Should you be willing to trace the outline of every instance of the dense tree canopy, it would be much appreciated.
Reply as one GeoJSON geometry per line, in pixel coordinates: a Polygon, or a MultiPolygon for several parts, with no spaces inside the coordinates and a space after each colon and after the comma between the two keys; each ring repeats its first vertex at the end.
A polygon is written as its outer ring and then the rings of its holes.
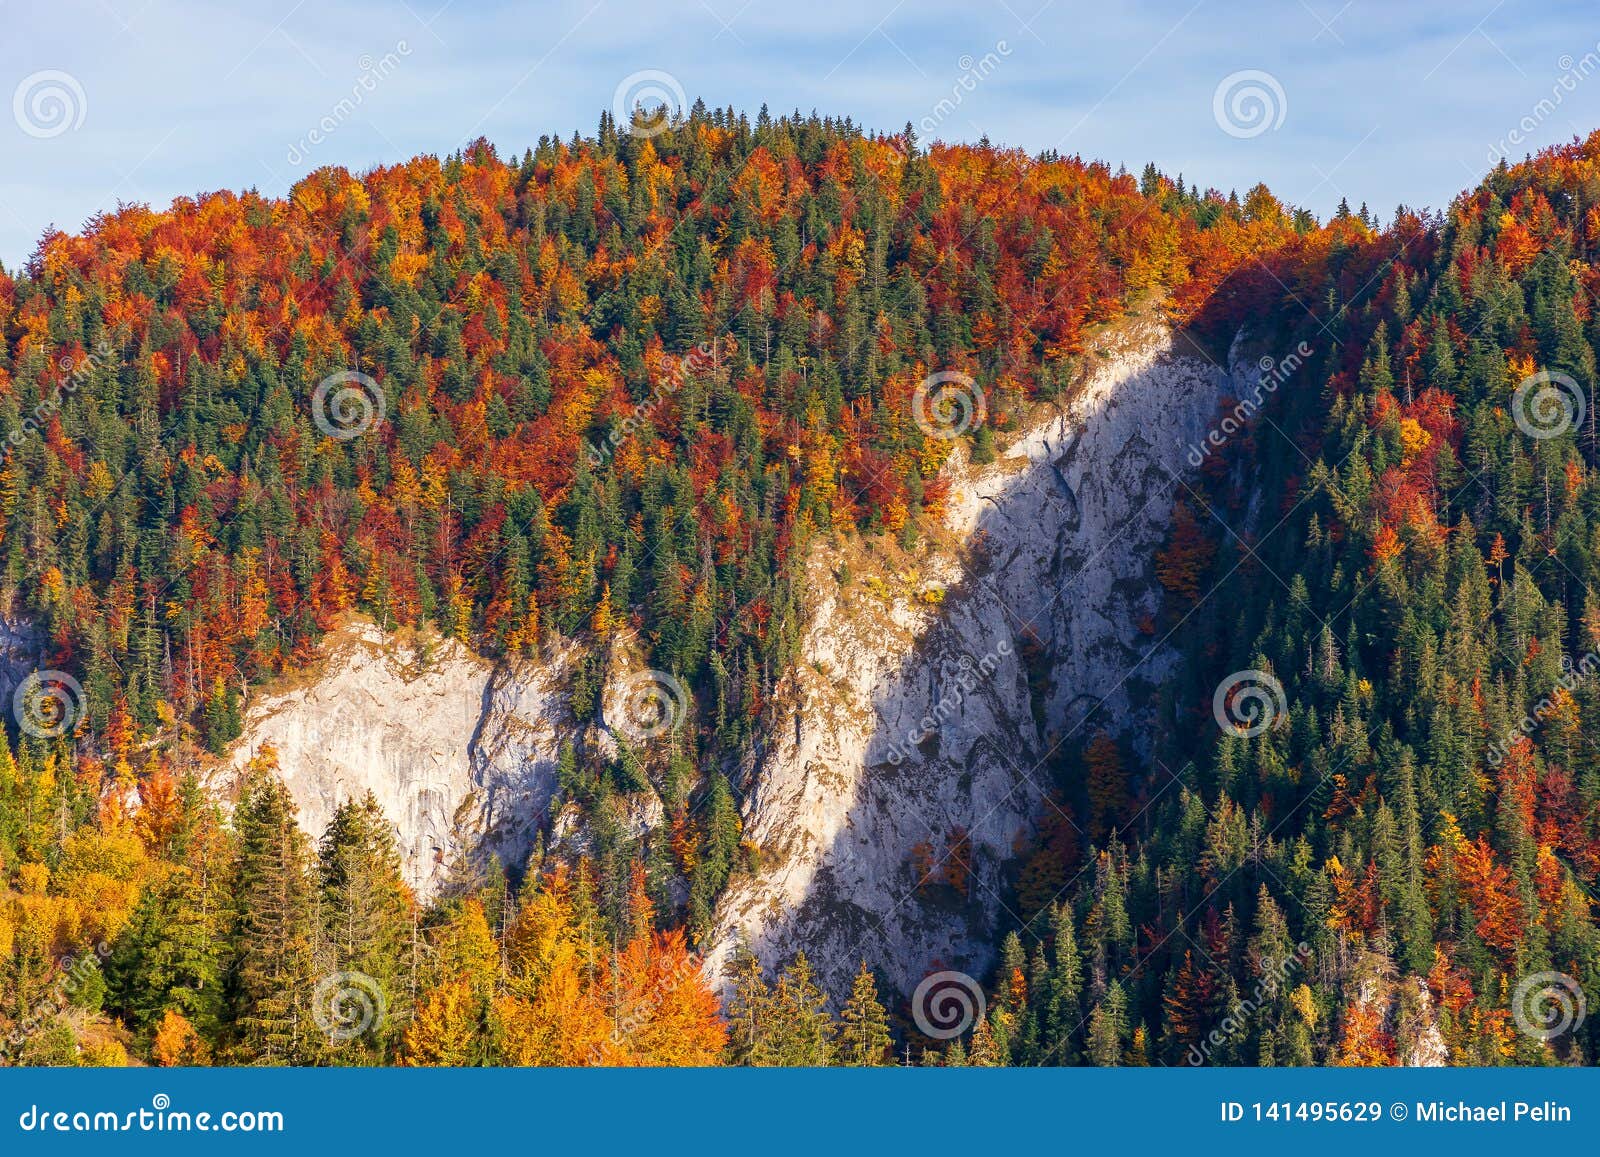
{"type": "MultiPolygon", "coordinates": [[[[1441,216],[1341,214],[1322,225],[1258,187],[1241,199],[1069,158],[867,135],[848,122],[697,109],[657,137],[600,129],[503,161],[489,144],[364,174],[322,169],[280,200],[232,192],[103,215],[80,235],[49,234],[24,270],[0,274],[0,547],[12,615],[37,625],[46,662],[81,683],[65,728],[21,728],[0,750],[0,1017],[12,1057],[36,1063],[713,1063],[1181,1063],[1198,1051],[1212,1063],[1393,1063],[1441,1041],[1456,1061],[1594,1060],[1593,1027],[1545,1044],[1517,1030],[1508,991],[1540,971],[1600,982],[1591,898],[1600,879],[1600,691],[1588,677],[1600,636],[1596,416],[1565,423],[1522,384],[1593,391],[1600,138],[1498,170],[1441,216]],[[1185,652],[1153,751],[1136,751],[1101,720],[1054,758],[1060,793],[1014,868],[1014,920],[971,1035],[944,1046],[924,1038],[869,966],[834,1008],[802,956],[772,977],[743,960],[720,1012],[693,955],[719,891],[749,860],[724,766],[754,742],[798,635],[797,563],[817,535],[890,535],[911,544],[944,499],[951,439],[918,418],[918,387],[934,374],[964,375],[986,399],[965,437],[979,461],[1025,420],[1029,403],[1073,388],[1095,330],[1135,308],[1159,309],[1215,353],[1245,324],[1256,344],[1311,353],[1203,462],[1152,572],[1169,596],[1158,629],[1185,652]],[[263,752],[225,819],[195,771],[236,737],[249,684],[305,665],[325,631],[354,610],[390,626],[431,625],[493,656],[584,642],[572,700],[580,718],[594,715],[609,637],[625,626],[694,697],[690,724],[668,757],[565,751],[560,791],[590,822],[589,854],[486,869],[465,853],[444,896],[420,907],[402,881],[390,825],[370,800],[347,803],[314,842],[263,752]],[[1268,727],[1218,731],[1213,691],[1236,671],[1268,676],[1283,698],[1268,727]],[[669,818],[659,839],[627,838],[612,801],[657,790],[669,818]]],[[[945,878],[952,850],[929,851],[924,876],[945,878]]]]}

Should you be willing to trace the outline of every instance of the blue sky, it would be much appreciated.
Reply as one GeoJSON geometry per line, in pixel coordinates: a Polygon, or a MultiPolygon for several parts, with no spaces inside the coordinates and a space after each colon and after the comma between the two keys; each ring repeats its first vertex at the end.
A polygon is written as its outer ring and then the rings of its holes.
{"type": "Polygon", "coordinates": [[[933,136],[1078,152],[1138,169],[1148,160],[1203,186],[1242,189],[1263,179],[1282,197],[1325,216],[1344,195],[1388,216],[1397,204],[1442,207],[1506,149],[1514,156],[1600,128],[1600,23],[1592,1],[1277,0],[1273,2],[1084,3],[1079,0],[811,0],[776,4],[761,0],[566,0],[520,5],[467,0],[255,0],[251,3],[156,0],[0,0],[0,102],[0,215],[0,261],[15,267],[49,224],[70,230],[121,200],[163,205],[176,196],[229,186],[280,194],[312,168],[337,163],[358,170],[423,152],[444,153],[481,134],[516,153],[545,133],[590,132],[625,80],[642,72],[663,73],[650,86],[723,106],[846,113],[870,127],[933,125],[933,136]]]}

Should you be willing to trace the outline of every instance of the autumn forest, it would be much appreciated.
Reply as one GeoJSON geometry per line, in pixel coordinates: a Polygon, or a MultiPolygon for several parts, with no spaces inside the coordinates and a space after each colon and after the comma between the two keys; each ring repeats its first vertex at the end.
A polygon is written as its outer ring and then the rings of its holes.
{"type": "MultiPolygon", "coordinates": [[[[1594,1064],[1596,1020],[1548,1037],[1521,1027],[1518,987],[1551,974],[1600,994],[1600,422],[1592,404],[1600,339],[1600,135],[1497,168],[1439,213],[1343,206],[1325,222],[1258,187],[1218,192],[1179,174],[864,130],[849,120],[697,106],[664,131],[645,136],[603,114],[597,130],[502,156],[488,142],[359,174],[323,167],[281,199],[227,192],[104,213],[79,234],[47,233],[23,268],[0,272],[0,547],[6,632],[33,634],[38,666],[72,676],[67,714],[14,712],[0,748],[0,1056],[20,1065],[1215,1065],[1594,1064]],[[1040,407],[1080,389],[1102,336],[1131,317],[1160,317],[1197,355],[1224,363],[1236,336],[1304,364],[1250,405],[1220,400],[1230,434],[1195,461],[1150,568],[1162,609],[1138,628],[1181,658],[1151,710],[1168,724],[1142,736],[1105,716],[1051,751],[1048,798],[1011,862],[978,1012],[953,1036],[930,1032],[879,961],[863,953],[848,991],[829,991],[803,952],[770,968],[744,952],[718,977],[702,967],[719,898],[765,854],[744,830],[741,770],[763,745],[808,615],[804,560],[822,544],[883,543],[912,552],[946,510],[952,460],[989,463],[1040,407]],[[505,864],[464,835],[441,851],[443,886],[422,897],[407,883],[392,821],[374,798],[343,800],[324,832],[306,832],[271,747],[223,777],[256,690],[296,676],[352,615],[391,631],[430,628],[494,662],[576,649],[570,710],[587,729],[560,751],[558,799],[587,834],[505,864]],[[686,690],[688,717],[646,743],[595,740],[612,641],[623,636],[686,690]],[[978,383],[987,405],[960,437],[940,437],[917,417],[919,385],[941,372],[978,383]],[[1221,691],[1235,672],[1265,673],[1280,697],[1261,727],[1221,691]],[[663,822],[642,834],[621,819],[639,797],[658,798],[663,822]]],[[[958,837],[915,866],[932,888],[966,887],[958,837]]]]}

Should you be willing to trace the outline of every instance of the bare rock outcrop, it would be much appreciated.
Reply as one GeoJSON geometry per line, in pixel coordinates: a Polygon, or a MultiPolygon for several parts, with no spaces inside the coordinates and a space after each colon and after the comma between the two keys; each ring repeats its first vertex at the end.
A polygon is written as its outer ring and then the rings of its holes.
{"type": "Polygon", "coordinates": [[[265,745],[275,749],[280,772],[299,808],[302,827],[320,834],[341,802],[372,792],[398,830],[406,878],[424,895],[436,886],[454,835],[483,836],[508,863],[521,863],[549,804],[561,739],[571,731],[565,688],[565,654],[549,664],[514,662],[495,666],[455,641],[430,635],[394,637],[359,619],[327,637],[318,668],[260,695],[247,710],[245,734],[231,755],[230,766],[238,770],[265,745]]]}
{"type": "Polygon", "coordinates": [[[782,693],[769,750],[745,779],[746,836],[760,849],[761,872],[733,882],[718,907],[716,942],[706,966],[716,976],[741,943],[772,967],[803,948],[831,991],[842,993],[861,958],[882,966],[906,992],[932,970],[959,969],[978,974],[988,967],[1003,909],[1002,865],[1031,836],[1046,790],[1043,760],[1090,725],[1118,731],[1148,720],[1147,690],[1177,658],[1139,628],[1160,606],[1151,558],[1164,540],[1190,446],[1202,439],[1234,377],[1199,355],[1175,351],[1170,330],[1150,320],[1128,324],[1103,346],[1083,388],[1069,403],[1048,410],[988,468],[952,461],[946,544],[921,563],[921,575],[870,573],[826,552],[810,559],[808,580],[814,601],[797,666],[782,693]]]}

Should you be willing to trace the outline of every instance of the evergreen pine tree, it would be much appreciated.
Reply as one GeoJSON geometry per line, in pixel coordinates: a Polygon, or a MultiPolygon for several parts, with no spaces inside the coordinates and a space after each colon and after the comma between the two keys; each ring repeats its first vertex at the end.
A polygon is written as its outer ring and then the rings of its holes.
{"type": "Polygon", "coordinates": [[[295,805],[276,773],[276,759],[269,749],[250,764],[244,795],[234,815],[240,849],[231,888],[235,906],[228,990],[238,1059],[253,1063],[292,1064],[305,1060],[319,1043],[310,1003],[314,987],[312,889],[307,841],[298,824],[295,805]]]}
{"type": "Polygon", "coordinates": [[[887,1014],[878,998],[876,978],[863,960],[853,983],[850,998],[841,1011],[838,1050],[840,1062],[846,1066],[869,1067],[893,1064],[887,1014]]]}

